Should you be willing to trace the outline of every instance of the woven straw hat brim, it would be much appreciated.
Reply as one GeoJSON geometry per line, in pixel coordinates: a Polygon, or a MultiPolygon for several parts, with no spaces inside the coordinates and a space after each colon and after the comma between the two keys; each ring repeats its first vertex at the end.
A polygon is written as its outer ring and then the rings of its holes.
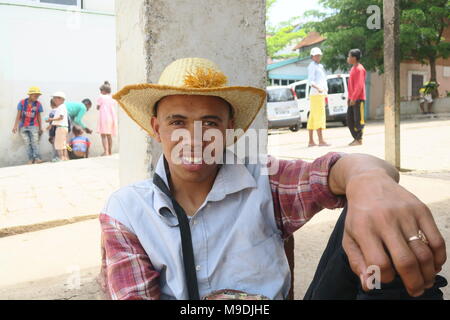
{"type": "Polygon", "coordinates": [[[253,87],[243,87],[239,86],[231,87],[209,88],[192,88],[178,87],[155,84],[139,84],[137,85],[130,85],[125,87],[114,95],[113,97],[127,114],[132,119],[144,130],[154,137],[155,135],[151,126],[151,120],[155,103],[166,96],[177,95],[193,95],[216,96],[222,98],[231,104],[234,110],[234,116],[235,130],[242,129],[242,133],[236,136],[238,139],[248,129],[261,109],[265,102],[266,96],[265,90],[253,87]]]}

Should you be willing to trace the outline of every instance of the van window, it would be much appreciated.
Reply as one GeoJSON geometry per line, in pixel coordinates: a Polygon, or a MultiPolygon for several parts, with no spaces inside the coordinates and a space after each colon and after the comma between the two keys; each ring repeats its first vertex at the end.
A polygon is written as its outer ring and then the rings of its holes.
{"type": "Polygon", "coordinates": [[[267,101],[270,102],[282,102],[295,100],[294,96],[292,92],[289,88],[279,88],[275,89],[272,89],[268,90],[267,101]]]}
{"type": "Polygon", "coordinates": [[[306,98],[306,84],[307,83],[295,86],[295,91],[298,99],[302,99],[306,98]]]}
{"type": "Polygon", "coordinates": [[[328,82],[328,93],[331,94],[338,94],[343,93],[345,92],[344,87],[344,83],[342,78],[332,78],[327,80],[328,82]]]}

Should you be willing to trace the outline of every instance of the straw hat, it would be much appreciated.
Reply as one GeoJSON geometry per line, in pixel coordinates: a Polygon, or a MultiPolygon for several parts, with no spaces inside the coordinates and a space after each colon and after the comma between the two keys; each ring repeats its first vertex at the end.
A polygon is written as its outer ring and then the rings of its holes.
{"type": "Polygon", "coordinates": [[[34,86],[30,88],[29,89],[27,94],[30,95],[35,94],[42,95],[42,93],[39,87],[34,86]]]}
{"type": "Polygon", "coordinates": [[[154,113],[154,104],[164,97],[172,95],[193,95],[216,96],[222,98],[231,104],[234,110],[235,129],[241,129],[245,132],[251,124],[265,102],[266,95],[265,90],[253,87],[227,86],[227,78],[216,64],[206,59],[200,58],[183,58],[175,61],[165,68],[157,84],[142,84],[130,85],[125,87],[113,96],[124,110],[140,127],[146,131],[153,137],[155,134],[152,129],[150,120],[154,113]]]}

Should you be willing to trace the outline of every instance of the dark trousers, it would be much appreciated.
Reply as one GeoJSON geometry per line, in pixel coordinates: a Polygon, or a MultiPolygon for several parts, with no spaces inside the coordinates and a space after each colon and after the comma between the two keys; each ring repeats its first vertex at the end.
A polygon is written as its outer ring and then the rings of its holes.
{"type": "Polygon", "coordinates": [[[347,123],[350,131],[352,135],[355,140],[362,140],[364,127],[365,123],[364,117],[365,111],[364,112],[365,104],[365,100],[357,100],[354,106],[348,106],[347,113],[347,123]]]}
{"type": "Polygon", "coordinates": [[[312,282],[304,298],[306,300],[443,300],[443,293],[439,288],[447,286],[447,282],[445,278],[437,276],[433,287],[426,290],[422,297],[414,298],[409,296],[399,276],[396,277],[393,282],[386,284],[381,284],[381,289],[377,289],[367,292],[363,292],[359,278],[351,269],[347,256],[342,247],[342,243],[346,214],[345,208],[338,221],[321,258],[312,282]]]}

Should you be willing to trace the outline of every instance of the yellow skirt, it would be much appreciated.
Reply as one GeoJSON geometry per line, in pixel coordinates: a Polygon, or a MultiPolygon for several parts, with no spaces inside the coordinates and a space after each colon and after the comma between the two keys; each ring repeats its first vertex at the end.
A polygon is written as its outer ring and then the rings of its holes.
{"type": "Polygon", "coordinates": [[[325,99],[326,95],[317,95],[310,95],[310,112],[307,125],[307,129],[310,130],[326,129],[326,122],[325,99]]]}

